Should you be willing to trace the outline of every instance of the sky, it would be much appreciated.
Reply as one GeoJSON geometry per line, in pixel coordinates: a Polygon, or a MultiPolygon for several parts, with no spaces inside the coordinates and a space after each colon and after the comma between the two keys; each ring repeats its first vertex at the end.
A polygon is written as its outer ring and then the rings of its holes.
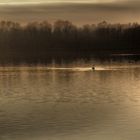
{"type": "Polygon", "coordinates": [[[100,2],[112,2],[116,0],[0,0],[1,3],[30,3],[39,2],[37,3],[41,2],[39,3],[43,2],[44,3],[45,2],[46,3],[50,2],[48,3],[54,3],[59,2],[63,3],[70,2],[77,2],[81,3],[82,2],[86,3],[87,2],[91,3],[100,2]]]}
{"type": "Polygon", "coordinates": [[[136,22],[140,22],[140,0],[0,0],[0,20],[8,20],[17,21],[23,23],[29,22],[32,21],[40,21],[47,20],[51,22],[53,22],[59,19],[65,20],[69,20],[78,25],[98,23],[104,21],[104,20],[111,23],[121,23],[136,22]]]}

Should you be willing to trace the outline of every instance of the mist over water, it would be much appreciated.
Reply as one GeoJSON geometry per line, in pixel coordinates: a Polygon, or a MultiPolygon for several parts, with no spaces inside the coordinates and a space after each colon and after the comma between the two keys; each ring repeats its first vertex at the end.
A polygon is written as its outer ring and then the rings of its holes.
{"type": "Polygon", "coordinates": [[[108,63],[86,62],[79,61],[72,64],[61,64],[61,66],[54,63],[51,64],[46,67],[42,66],[34,67],[29,67],[25,66],[19,67],[0,67],[0,139],[3,140],[66,140],[130,140],[140,140],[140,135],[139,133],[140,125],[140,67],[139,62],[132,63],[120,62],[108,63]],[[92,65],[95,65],[95,70],[91,70],[92,65]]]}

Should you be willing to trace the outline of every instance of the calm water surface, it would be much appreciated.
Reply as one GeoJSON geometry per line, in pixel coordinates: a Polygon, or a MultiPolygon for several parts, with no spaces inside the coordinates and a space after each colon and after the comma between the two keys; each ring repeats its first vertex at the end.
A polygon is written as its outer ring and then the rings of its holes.
{"type": "Polygon", "coordinates": [[[126,66],[122,65],[122,66],[97,67],[93,72],[90,68],[50,68],[46,68],[40,67],[36,68],[32,67],[4,68],[0,67],[0,140],[139,140],[140,138],[140,69],[139,65],[135,66],[136,65],[126,66]]]}

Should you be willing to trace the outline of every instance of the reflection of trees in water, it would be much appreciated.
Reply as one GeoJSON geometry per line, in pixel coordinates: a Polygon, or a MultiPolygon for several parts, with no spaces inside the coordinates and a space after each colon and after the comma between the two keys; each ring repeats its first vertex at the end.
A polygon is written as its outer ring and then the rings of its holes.
{"type": "Polygon", "coordinates": [[[140,25],[136,23],[130,24],[109,24],[104,21],[97,25],[91,24],[93,25],[85,25],[81,27],[77,27],[70,22],[66,21],[59,20],[52,25],[46,21],[42,22],[36,22],[28,23],[27,25],[23,26],[17,23],[9,21],[0,21],[0,54],[1,62],[5,63],[12,62],[14,63],[19,62],[24,62],[33,63],[46,62],[51,59],[66,59],[70,58],[73,59],[85,57],[85,58],[89,58],[95,55],[102,56],[102,58],[105,54],[134,53],[140,53],[140,47],[139,49],[140,44],[139,40],[140,30],[140,25]]]}

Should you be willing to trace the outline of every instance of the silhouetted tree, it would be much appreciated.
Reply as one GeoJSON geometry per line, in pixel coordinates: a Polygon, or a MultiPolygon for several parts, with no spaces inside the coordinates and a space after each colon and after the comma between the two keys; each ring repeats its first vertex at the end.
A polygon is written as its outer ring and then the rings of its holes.
{"type": "Polygon", "coordinates": [[[59,58],[63,59],[76,58],[91,57],[95,55],[101,56],[106,55],[124,53],[132,53],[136,54],[140,53],[140,26],[138,23],[118,24],[110,24],[104,21],[96,25],[94,24],[90,25],[88,24],[81,26],[83,27],[78,27],[74,25],[69,21],[57,20],[53,25],[46,21],[40,22],[32,22],[27,24],[23,26],[18,23],[9,21],[1,21],[0,24],[0,63],[5,62],[10,62],[21,63],[19,62],[35,63],[43,61],[44,62],[51,59],[59,58]]]}

